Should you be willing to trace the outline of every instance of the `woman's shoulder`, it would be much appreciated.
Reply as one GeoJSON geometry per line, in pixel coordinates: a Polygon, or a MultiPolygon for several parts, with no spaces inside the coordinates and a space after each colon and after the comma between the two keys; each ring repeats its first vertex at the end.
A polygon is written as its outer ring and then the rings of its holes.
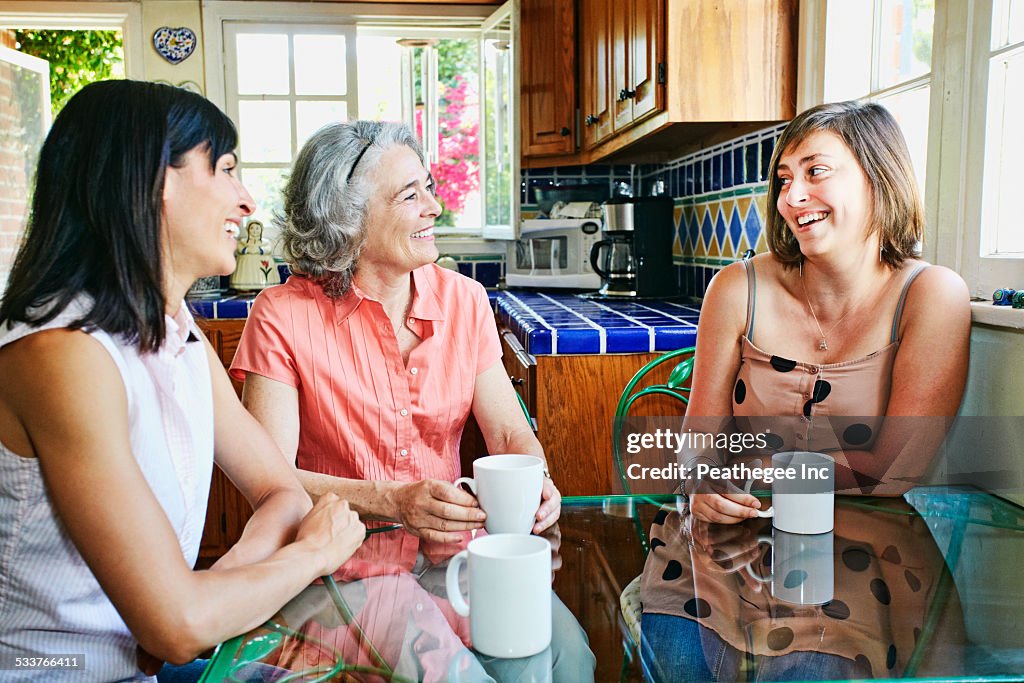
{"type": "Polygon", "coordinates": [[[947,321],[957,317],[970,318],[970,295],[968,287],[960,275],[947,267],[930,264],[924,261],[916,260],[902,264],[902,269],[911,273],[904,278],[903,293],[904,297],[902,317],[908,321],[925,318],[947,321]]]}

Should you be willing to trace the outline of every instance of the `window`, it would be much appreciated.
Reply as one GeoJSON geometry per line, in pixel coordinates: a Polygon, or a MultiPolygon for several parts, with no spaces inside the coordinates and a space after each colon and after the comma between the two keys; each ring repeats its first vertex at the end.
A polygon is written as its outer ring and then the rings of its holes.
{"type": "Polygon", "coordinates": [[[356,94],[358,90],[352,45],[355,37],[354,27],[341,25],[327,26],[224,22],[226,99],[227,113],[238,125],[240,139],[239,152],[240,178],[258,204],[254,217],[265,225],[264,237],[272,241],[277,237],[272,221],[282,202],[282,191],[293,160],[304,142],[320,127],[331,121],[343,121],[358,115],[356,94]]]}
{"type": "Polygon", "coordinates": [[[960,272],[975,297],[989,299],[995,288],[1024,285],[1024,230],[1015,205],[1015,195],[1024,184],[1024,138],[1017,129],[1024,118],[1024,3],[1019,0],[976,0],[972,2],[937,2],[933,0],[872,0],[871,4],[838,0],[808,0],[801,4],[801,104],[804,108],[823,101],[863,98],[881,102],[893,112],[905,134],[925,196],[927,223],[923,257],[960,272]]]}
{"type": "MultiPolygon", "coordinates": [[[[488,23],[480,8],[449,7],[454,17],[412,16],[424,9],[394,7],[395,17],[363,16],[336,6],[281,8],[262,3],[251,11],[244,3],[209,2],[204,18],[207,50],[215,54],[218,46],[210,36],[223,40],[224,68],[221,73],[207,69],[208,94],[215,101],[222,97],[226,112],[238,123],[240,135],[239,166],[242,179],[258,204],[255,217],[269,226],[281,203],[281,192],[296,154],[313,131],[328,122],[362,118],[407,121],[423,142],[445,211],[437,225],[441,234],[500,236],[487,228],[493,221],[494,198],[484,198],[499,191],[513,197],[512,166],[506,157],[497,179],[485,180],[484,151],[491,144],[483,101],[491,70],[484,31],[488,23]]],[[[507,97],[502,121],[512,119],[507,97]]],[[[510,233],[510,217],[500,223],[510,233]]],[[[508,135],[504,138],[515,143],[518,138],[508,135]]],[[[275,239],[272,228],[264,234],[275,239]]]]}
{"type": "Polygon", "coordinates": [[[934,20],[934,0],[875,0],[871,3],[834,0],[828,3],[826,26],[824,78],[824,102],[857,99],[873,100],[887,107],[898,121],[907,141],[920,187],[924,189],[927,168],[929,104],[931,79],[931,56],[934,20]]]}

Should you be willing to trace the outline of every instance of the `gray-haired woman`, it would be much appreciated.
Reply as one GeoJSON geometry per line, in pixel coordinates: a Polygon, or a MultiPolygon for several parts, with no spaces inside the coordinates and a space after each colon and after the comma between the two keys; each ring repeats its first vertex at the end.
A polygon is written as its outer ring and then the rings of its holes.
{"type": "MultiPolygon", "coordinates": [[[[438,267],[432,226],[442,210],[418,143],[407,127],[395,123],[358,121],[324,126],[302,147],[287,186],[281,224],[285,248],[296,276],[283,285],[263,292],[255,302],[230,372],[245,381],[244,404],[267,427],[287,457],[296,463],[302,483],[314,497],[330,491],[340,494],[362,515],[399,521],[412,533],[428,541],[457,542],[464,531],[482,527],[485,516],[473,497],[451,483],[460,476],[459,442],[465,422],[472,411],[492,453],[525,453],[543,457],[542,448],[521,414],[511,383],[503,370],[499,340],[486,293],[477,282],[438,267]]],[[[540,533],[555,523],[560,513],[560,494],[550,479],[546,479],[533,531],[540,533]]]]}

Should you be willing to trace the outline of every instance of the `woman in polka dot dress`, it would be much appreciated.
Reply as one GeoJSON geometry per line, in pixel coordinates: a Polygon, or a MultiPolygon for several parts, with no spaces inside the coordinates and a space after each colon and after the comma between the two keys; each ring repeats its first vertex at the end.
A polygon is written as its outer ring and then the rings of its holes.
{"type": "MultiPolygon", "coordinates": [[[[893,116],[881,105],[849,102],[817,106],[796,117],[779,137],[770,167],[766,234],[769,251],[721,270],[706,291],[698,332],[691,398],[687,411],[686,428],[713,433],[730,427],[767,435],[768,450],[743,456],[765,466],[771,452],[794,450],[828,451],[836,460],[837,491],[902,495],[926,471],[949,418],[957,413],[966,380],[970,327],[969,293],[963,280],[952,271],[918,259],[924,224],[923,210],[905,141],[893,116]]],[[[698,628],[681,603],[664,605],[665,547],[651,552],[642,585],[644,640],[694,644],[716,636],[712,630],[698,628]]],[[[759,499],[728,483],[688,481],[690,523],[734,524],[758,516],[759,499]]],[[[850,661],[830,654],[797,652],[809,659],[793,669],[827,679],[829,670],[850,661]]],[[[714,452],[691,454],[689,465],[706,458],[720,464],[722,458],[714,452]]],[[[674,541],[685,543],[681,532],[674,541]]]]}

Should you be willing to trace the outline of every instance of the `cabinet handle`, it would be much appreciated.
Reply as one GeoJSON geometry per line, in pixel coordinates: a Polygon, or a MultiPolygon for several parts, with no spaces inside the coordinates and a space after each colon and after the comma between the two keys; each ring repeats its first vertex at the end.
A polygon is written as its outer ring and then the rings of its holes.
{"type": "Polygon", "coordinates": [[[511,374],[509,377],[511,383],[515,386],[525,386],[525,379],[521,378],[517,378],[511,374]]]}
{"type": "Polygon", "coordinates": [[[571,132],[570,128],[566,127],[562,127],[560,131],[560,135],[564,137],[568,136],[572,133],[571,132]]]}
{"type": "Polygon", "coordinates": [[[591,126],[595,124],[599,121],[599,117],[592,115],[587,115],[584,122],[586,126],[591,126]]]}
{"type": "Polygon", "coordinates": [[[634,98],[636,95],[636,90],[622,89],[619,94],[618,101],[621,102],[630,99],[634,98]]]}

